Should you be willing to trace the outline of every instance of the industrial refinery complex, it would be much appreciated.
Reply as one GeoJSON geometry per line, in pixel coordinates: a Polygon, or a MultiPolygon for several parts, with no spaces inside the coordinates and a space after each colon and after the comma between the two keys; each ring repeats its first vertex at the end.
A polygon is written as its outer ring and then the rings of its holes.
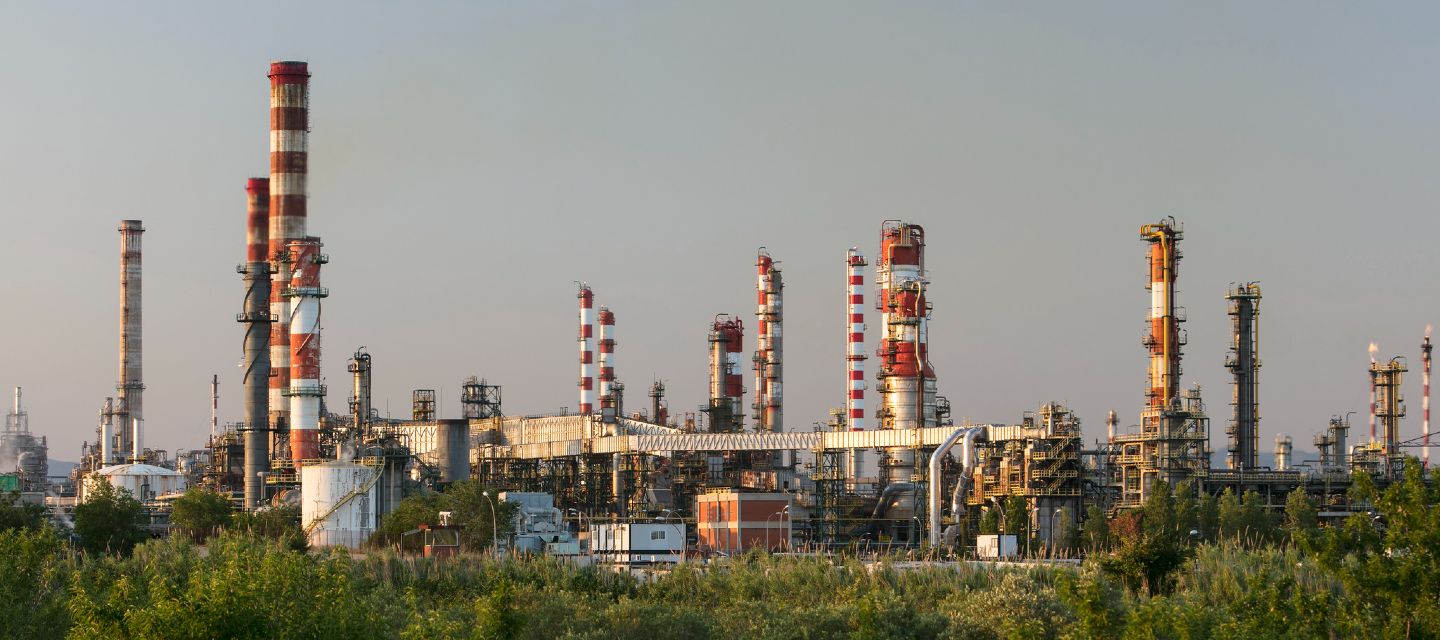
{"type": "MultiPolygon", "coordinates": [[[[1350,417],[1339,414],[1312,434],[1319,461],[1295,461],[1292,435],[1275,439],[1272,464],[1261,463],[1261,289],[1256,282],[1233,283],[1225,294],[1231,330],[1224,364],[1233,380],[1228,402],[1216,402],[1182,380],[1186,314],[1177,297],[1184,231],[1172,217],[1140,225],[1135,252],[1147,255],[1149,308],[1141,341],[1148,375],[1136,430],[1125,433],[1111,410],[1104,440],[1084,442],[1080,417],[1060,402],[1042,402],[1010,424],[957,423],[942,388],[946,365],[930,358],[931,282],[946,276],[927,270],[926,251],[946,242],[912,221],[876,220],[878,235],[834,250],[834,321],[844,324],[846,345],[836,345],[834,406],[827,416],[785,414],[784,258],[759,247],[754,259],[755,310],[717,309],[710,325],[695,328],[697,367],[702,337],[708,349],[709,395],[696,411],[671,411],[664,381],[627,390],[621,337],[627,310],[606,306],[605,293],[582,282],[575,288],[578,377],[552,390],[560,405],[576,400],[576,413],[510,416],[502,405],[503,369],[457,382],[462,419],[442,419],[436,389],[414,389],[410,419],[384,417],[372,406],[371,381],[376,363],[362,346],[344,345],[322,358],[321,310],[329,294],[322,278],[329,260],[307,214],[310,67],[303,61],[270,64],[270,175],[244,180],[245,256],[238,266],[236,336],[243,336],[243,421],[222,425],[213,402],[208,441],[172,456],[145,443],[142,320],[142,220],[120,220],[119,368],[113,395],[99,398],[95,433],[68,479],[48,478],[46,437],[33,432],[18,387],[0,439],[0,489],[22,491],[61,513],[74,507],[98,481],[127,489],[149,508],[153,529],[164,531],[170,502],[191,485],[214,487],[245,511],[297,504],[311,545],[360,547],[403,496],[472,478],[519,505],[514,548],[561,555],[573,555],[582,536],[596,555],[648,562],[749,549],[842,549],[875,543],[983,554],[979,522],[990,512],[1024,499],[1030,543],[1045,548],[1095,506],[1108,513],[1140,506],[1160,483],[1210,494],[1254,491],[1277,510],[1292,492],[1307,492],[1329,520],[1369,507],[1351,504],[1346,490],[1359,473],[1384,486],[1399,478],[1409,463],[1428,467],[1431,339],[1427,328],[1418,352],[1423,384],[1421,439],[1403,437],[1405,355],[1383,358],[1371,347],[1368,432],[1352,433],[1350,417]],[[327,406],[324,369],[340,380],[337,354],[347,354],[348,405],[327,406]],[[1211,430],[1213,406],[1224,406],[1221,429],[1211,430]]],[[[737,288],[750,265],[736,264],[737,288]]]]}

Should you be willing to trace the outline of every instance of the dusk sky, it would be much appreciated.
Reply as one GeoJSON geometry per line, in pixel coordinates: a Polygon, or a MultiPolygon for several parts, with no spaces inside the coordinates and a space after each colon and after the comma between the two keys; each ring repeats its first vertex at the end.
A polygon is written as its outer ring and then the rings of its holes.
{"type": "MultiPolygon", "coordinates": [[[[844,252],[857,245],[874,264],[881,221],[898,218],[925,226],[929,240],[932,362],[957,419],[1012,423],[1047,399],[1068,403],[1084,421],[1088,441],[1103,435],[1107,409],[1136,424],[1145,386],[1146,249],[1137,229],[1171,214],[1185,225],[1178,299],[1188,312],[1183,384],[1201,383],[1212,419],[1212,447],[1223,451],[1231,394],[1223,363],[1230,331],[1223,296],[1229,282],[1260,281],[1261,451],[1283,432],[1305,450],[1330,415],[1356,410],[1353,439],[1365,437],[1367,343],[1411,361],[1402,439],[1420,435],[1419,344],[1426,324],[1440,324],[1437,187],[1440,40],[1435,3],[854,3],[822,2],[121,3],[9,2],[0,7],[0,185],[5,195],[0,243],[0,388],[24,387],[33,430],[49,438],[51,460],[76,460],[117,380],[119,219],[144,220],[144,373],[148,447],[200,448],[209,432],[209,376],[220,374],[222,423],[241,419],[241,301],[246,177],[268,175],[268,62],[308,60],[312,74],[309,231],[325,240],[324,362],[331,411],[345,412],[348,356],[363,344],[374,357],[376,408],[408,417],[412,388],[440,389],[442,417],[459,417],[459,383],[473,373],[503,386],[506,413],[533,414],[577,407],[576,280],[587,281],[617,317],[617,373],[637,410],[652,379],[667,380],[672,414],[692,411],[706,399],[706,330],[715,313],[741,314],[753,350],[755,249],[766,246],[785,274],[786,428],[808,429],[844,400],[844,252]]],[[[869,323],[872,353],[880,321],[872,308],[869,323]]]]}

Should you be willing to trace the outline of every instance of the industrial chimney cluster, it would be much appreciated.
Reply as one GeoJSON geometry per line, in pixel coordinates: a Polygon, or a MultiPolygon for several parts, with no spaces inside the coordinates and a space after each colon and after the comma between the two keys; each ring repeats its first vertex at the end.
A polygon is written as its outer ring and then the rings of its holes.
{"type": "MultiPolygon", "coordinates": [[[[579,365],[577,411],[538,416],[504,415],[499,387],[473,376],[460,383],[461,419],[444,419],[443,390],[415,389],[408,418],[381,417],[370,394],[377,362],[363,346],[349,359],[349,416],[328,413],[321,364],[323,242],[308,229],[307,194],[310,71],[305,62],[283,61],[269,65],[269,175],[245,181],[245,259],[238,267],[245,293],[237,320],[243,327],[243,421],[220,428],[218,416],[219,379],[212,379],[212,432],[205,448],[181,453],[176,460],[145,446],[141,330],[141,221],[121,222],[119,381],[100,413],[97,443],[87,446],[77,480],[108,481],[138,494],[156,513],[189,482],[223,490],[246,510],[299,503],[312,544],[357,546],[400,499],[405,482],[418,482],[439,489],[466,478],[526,495],[527,507],[623,522],[673,517],[696,525],[686,543],[726,552],[759,545],[745,536],[777,529],[755,524],[757,504],[790,536],[821,544],[973,544],[981,522],[1022,498],[1027,537],[1049,545],[1092,506],[1118,510],[1140,506],[1161,483],[1207,493],[1258,491],[1275,506],[1296,490],[1321,496],[1335,514],[1361,509],[1342,490],[1354,473],[1372,474],[1381,485],[1396,480],[1409,463],[1404,448],[1421,447],[1420,465],[1429,464],[1430,334],[1422,341],[1422,439],[1402,438],[1404,357],[1379,362],[1371,348],[1369,440],[1351,445],[1349,417],[1335,416],[1315,440],[1320,460],[1300,459],[1288,434],[1275,438],[1274,461],[1266,466],[1260,452],[1259,283],[1232,283],[1225,293],[1231,330],[1224,362],[1233,383],[1224,468],[1214,466],[1209,416],[1198,387],[1181,385],[1185,314],[1176,297],[1183,228],[1173,217],[1139,227],[1148,265],[1149,306],[1141,343],[1149,363],[1138,425],[1123,431],[1115,410],[1108,413],[1104,441],[1083,443],[1080,418],[1058,402],[1041,402],[1014,424],[954,424],[928,349],[932,308],[925,228],[907,221],[885,220],[878,229],[873,304],[866,300],[866,254],[854,246],[845,252],[843,297],[843,366],[835,360],[835,406],[822,429],[806,417],[786,423],[784,408],[784,284],[780,263],[762,246],[755,257],[754,345],[746,368],[746,326],[740,314],[717,313],[705,329],[710,384],[703,405],[671,415],[664,380],[652,381],[649,406],[627,412],[617,366],[617,314],[577,281],[579,365]],[[880,313],[877,331],[866,331],[867,304],[880,313]],[[873,387],[875,403],[867,416],[866,392],[873,387]]],[[[31,477],[36,458],[19,391],[0,443],[27,443],[31,477]]]]}

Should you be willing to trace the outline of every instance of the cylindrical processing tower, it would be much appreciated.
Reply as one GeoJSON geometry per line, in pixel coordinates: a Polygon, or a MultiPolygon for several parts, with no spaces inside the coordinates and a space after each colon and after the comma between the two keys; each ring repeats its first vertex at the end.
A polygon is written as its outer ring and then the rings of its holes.
{"type": "MultiPolygon", "coordinates": [[[[882,224],[880,255],[877,265],[878,306],[881,311],[882,336],[878,354],[881,361],[878,373],[881,407],[876,416],[881,429],[914,429],[937,425],[936,376],[929,362],[927,324],[931,309],[924,294],[927,283],[924,262],[925,233],[919,225],[891,220],[882,224]]],[[[886,451],[881,463],[885,484],[919,481],[921,474],[912,448],[895,448],[886,451]]]]}
{"type": "Polygon", "coordinates": [[[290,386],[291,365],[290,326],[291,318],[290,299],[283,294],[292,281],[289,251],[291,242],[304,239],[307,233],[306,214],[309,115],[308,110],[309,75],[307,62],[279,61],[271,63],[268,76],[271,81],[270,117],[269,252],[273,265],[271,272],[271,363],[273,373],[270,379],[269,405],[272,425],[279,430],[290,426],[289,404],[284,397],[290,386]]]}
{"type": "Polygon", "coordinates": [[[600,306],[597,314],[599,326],[598,354],[599,382],[599,393],[602,412],[612,415],[617,411],[617,402],[615,385],[614,358],[615,339],[614,341],[615,316],[606,306],[600,306]]]}
{"type": "Polygon", "coordinates": [[[115,459],[114,454],[114,419],[113,398],[107,397],[101,411],[100,466],[104,467],[113,464],[115,459]]]}
{"type": "Polygon", "coordinates": [[[329,294],[320,284],[320,267],[328,260],[320,251],[323,245],[316,236],[290,242],[292,277],[291,284],[286,293],[292,309],[290,327],[290,415],[291,423],[290,442],[291,456],[297,466],[304,460],[319,458],[319,423],[323,390],[320,367],[321,349],[320,300],[329,294]]]}
{"type": "Polygon", "coordinates": [[[1160,410],[1178,408],[1181,353],[1181,341],[1174,292],[1178,266],[1181,255],[1177,243],[1184,236],[1172,218],[1155,224],[1143,225],[1140,231],[1141,238],[1150,244],[1148,259],[1150,276],[1148,286],[1151,296],[1151,306],[1149,316],[1149,330],[1143,341],[1150,353],[1149,386],[1146,394],[1148,407],[1160,410]]]}
{"type": "Polygon", "coordinates": [[[1276,471],[1285,471],[1290,469],[1291,465],[1291,456],[1293,449],[1293,441],[1291,437],[1283,434],[1276,437],[1274,454],[1276,471]]]}
{"type": "Polygon", "coordinates": [[[352,374],[352,391],[350,399],[350,409],[353,422],[352,426],[357,435],[363,433],[369,422],[371,410],[371,382],[372,358],[362,346],[355,352],[347,366],[347,370],[352,374]]]}
{"type": "Polygon", "coordinates": [[[243,389],[244,399],[244,509],[253,509],[263,504],[265,486],[261,474],[269,468],[270,430],[269,426],[271,358],[270,347],[272,317],[270,308],[269,179],[256,177],[247,180],[246,261],[240,268],[245,286],[244,308],[236,319],[245,324],[243,389]]]}
{"type": "Polygon", "coordinates": [[[757,349],[754,356],[755,398],[753,405],[757,431],[783,432],[783,397],[782,388],[783,370],[782,297],[783,285],[780,271],[769,254],[762,247],[757,254],[757,330],[757,349]]]}
{"type": "Polygon", "coordinates": [[[593,293],[588,285],[581,282],[577,296],[579,303],[579,329],[580,361],[579,388],[580,392],[578,414],[583,415],[590,415],[594,413],[596,392],[595,383],[596,373],[594,334],[595,316],[593,306],[593,293]]]}
{"type": "Polygon", "coordinates": [[[123,220],[118,230],[121,238],[120,301],[120,349],[119,380],[117,384],[118,412],[121,416],[121,451],[134,451],[134,430],[130,427],[143,419],[142,344],[142,256],[141,237],[145,230],[140,220],[123,220]]]}
{"type": "Polygon", "coordinates": [[[710,405],[708,409],[711,432],[738,432],[743,426],[742,402],[744,390],[741,369],[741,354],[743,346],[743,324],[740,319],[721,314],[716,316],[708,336],[710,359],[710,405]]]}
{"type": "Polygon", "coordinates": [[[1258,404],[1258,371],[1260,364],[1258,357],[1258,318],[1261,295],[1259,286],[1253,282],[1232,286],[1226,296],[1229,314],[1232,320],[1232,344],[1225,363],[1233,378],[1233,416],[1227,431],[1230,436],[1228,467],[1237,470],[1249,470],[1258,468],[1259,419],[1258,404]]]}

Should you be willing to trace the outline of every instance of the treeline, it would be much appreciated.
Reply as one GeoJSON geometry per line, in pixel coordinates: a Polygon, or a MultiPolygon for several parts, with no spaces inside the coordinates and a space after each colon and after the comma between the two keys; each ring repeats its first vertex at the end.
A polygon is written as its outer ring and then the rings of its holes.
{"type": "Polygon", "coordinates": [[[1426,486],[1414,469],[1380,495],[1366,482],[1357,483],[1352,498],[1375,507],[1336,526],[1318,527],[1298,502],[1283,517],[1248,508],[1244,496],[1215,501],[1214,535],[1198,533],[1210,518],[1200,500],[1157,491],[1143,509],[1123,515],[1095,534],[1096,550],[1081,566],[999,567],[980,564],[868,563],[856,558],[743,556],[712,564],[684,564],[651,580],[549,560],[470,554],[440,563],[375,548],[359,558],[339,550],[309,554],[257,529],[219,528],[202,549],[186,536],[142,542],[128,554],[76,548],[41,519],[0,517],[0,628],[7,638],[646,638],[1213,638],[1440,637],[1440,508],[1440,490],[1426,486]]]}

